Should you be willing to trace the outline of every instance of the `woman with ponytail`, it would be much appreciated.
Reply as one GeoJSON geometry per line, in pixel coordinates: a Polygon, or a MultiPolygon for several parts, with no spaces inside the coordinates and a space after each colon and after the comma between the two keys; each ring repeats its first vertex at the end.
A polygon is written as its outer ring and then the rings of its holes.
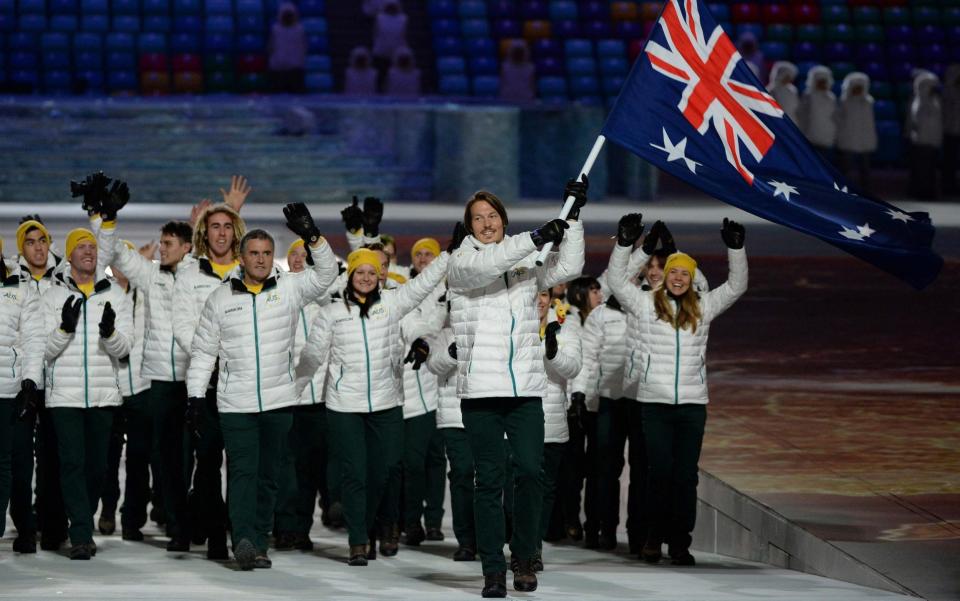
{"type": "Polygon", "coordinates": [[[660,561],[662,542],[668,543],[670,556],[674,565],[694,565],[695,561],[689,550],[696,517],[698,464],[704,433],[708,398],[705,357],[710,324],[747,290],[748,271],[744,245],[745,232],[742,225],[725,219],[720,233],[728,249],[729,274],[727,282],[708,292],[699,293],[693,283],[697,268],[697,262],[687,254],[675,252],[665,260],[663,284],[650,292],[629,284],[627,266],[631,249],[643,232],[642,218],[638,213],[622,217],[618,227],[618,242],[611,256],[607,281],[625,311],[636,320],[641,372],[639,392],[649,471],[647,493],[650,529],[640,557],[651,563],[660,561]]]}

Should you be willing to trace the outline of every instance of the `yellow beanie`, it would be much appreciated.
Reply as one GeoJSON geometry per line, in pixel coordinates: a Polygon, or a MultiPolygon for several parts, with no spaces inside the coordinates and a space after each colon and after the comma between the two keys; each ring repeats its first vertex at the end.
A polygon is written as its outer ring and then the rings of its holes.
{"type": "Polygon", "coordinates": [[[96,239],[94,235],[90,230],[83,228],[76,228],[68,233],[65,246],[65,255],[68,260],[73,252],[81,241],[89,241],[96,244],[96,239]]]}
{"type": "Polygon", "coordinates": [[[51,240],[47,228],[40,222],[33,220],[28,220],[19,225],[16,232],[16,236],[18,253],[23,254],[23,244],[26,236],[29,230],[35,228],[41,231],[49,242],[51,240]]]}
{"type": "Polygon", "coordinates": [[[415,242],[411,250],[411,259],[421,250],[428,250],[437,258],[441,252],[439,242],[432,238],[423,238],[415,242]]]}
{"type": "Polygon", "coordinates": [[[697,262],[690,256],[681,252],[675,252],[668,257],[663,268],[664,274],[668,274],[672,268],[679,268],[687,270],[692,278],[697,270],[697,262]]]}
{"type": "Polygon", "coordinates": [[[381,271],[381,265],[380,256],[374,251],[369,249],[361,248],[351,252],[347,258],[347,270],[348,276],[351,276],[356,269],[361,265],[369,265],[373,266],[379,278],[381,271]]]}
{"type": "Polygon", "coordinates": [[[289,246],[287,250],[286,256],[290,257],[289,256],[296,248],[305,246],[303,239],[298,238],[292,242],[289,246]]]}

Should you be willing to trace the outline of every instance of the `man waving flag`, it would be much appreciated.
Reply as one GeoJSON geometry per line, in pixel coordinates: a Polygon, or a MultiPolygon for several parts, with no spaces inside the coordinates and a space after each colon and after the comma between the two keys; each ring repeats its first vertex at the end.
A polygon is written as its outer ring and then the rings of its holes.
{"type": "Polygon", "coordinates": [[[719,199],[758,216],[824,240],[922,289],[934,280],[942,266],[942,259],[930,250],[934,229],[926,213],[907,213],[888,203],[855,194],[841,176],[816,152],[765,89],[703,4],[697,0],[669,0],[641,55],[636,62],[603,129],[603,135],[664,170],[719,199]]]}

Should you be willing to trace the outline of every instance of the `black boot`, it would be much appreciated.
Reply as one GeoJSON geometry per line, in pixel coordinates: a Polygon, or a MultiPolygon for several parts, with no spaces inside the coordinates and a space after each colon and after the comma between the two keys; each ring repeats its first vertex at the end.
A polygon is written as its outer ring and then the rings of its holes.
{"type": "Polygon", "coordinates": [[[348,566],[356,566],[360,567],[368,565],[367,552],[366,545],[349,545],[349,553],[348,566]]]}
{"type": "Polygon", "coordinates": [[[219,532],[211,532],[207,538],[207,559],[212,560],[218,560],[223,561],[229,559],[227,550],[226,531],[219,532]]]}
{"type": "Polygon", "coordinates": [[[474,547],[464,546],[460,546],[454,554],[452,559],[455,561],[476,561],[476,550],[474,547]]]}
{"type": "Polygon", "coordinates": [[[237,562],[240,569],[244,571],[249,571],[254,569],[257,555],[256,549],[252,542],[247,539],[241,539],[234,550],[234,557],[237,562]]]}
{"type": "Polygon", "coordinates": [[[116,529],[115,511],[104,509],[101,512],[98,522],[98,526],[99,532],[103,535],[113,535],[116,529]]]}
{"type": "Polygon", "coordinates": [[[514,573],[513,586],[516,591],[523,592],[532,592],[536,590],[538,585],[537,577],[533,565],[532,559],[523,559],[519,561],[518,570],[514,573]]]}
{"type": "Polygon", "coordinates": [[[35,554],[37,550],[35,533],[25,532],[19,535],[13,542],[12,550],[17,553],[26,554],[35,554]]]}
{"type": "Polygon", "coordinates": [[[399,548],[399,529],[397,525],[391,525],[381,528],[379,552],[385,557],[392,557],[397,555],[399,548]]]}
{"type": "Polygon", "coordinates": [[[144,540],[144,536],[139,529],[131,528],[122,528],[122,538],[123,540],[140,542],[144,540]]]}
{"type": "Polygon", "coordinates": [[[89,560],[91,556],[90,550],[86,544],[79,544],[71,547],[69,554],[69,558],[72,560],[89,560]]]}
{"type": "Polygon", "coordinates": [[[488,574],[484,575],[484,586],[480,595],[485,598],[504,598],[507,596],[506,583],[506,572],[500,572],[493,574],[488,574]]]}
{"type": "Polygon", "coordinates": [[[409,546],[418,546],[427,538],[423,528],[419,522],[411,524],[408,524],[405,529],[406,534],[405,535],[404,543],[409,546]]]}

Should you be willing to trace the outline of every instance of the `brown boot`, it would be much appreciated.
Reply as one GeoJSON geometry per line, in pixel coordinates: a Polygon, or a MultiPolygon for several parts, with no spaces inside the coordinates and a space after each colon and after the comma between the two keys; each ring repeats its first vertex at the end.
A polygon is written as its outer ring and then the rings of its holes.
{"type": "Polygon", "coordinates": [[[538,585],[537,577],[533,565],[532,559],[520,559],[518,569],[514,573],[513,585],[515,590],[522,592],[532,592],[536,590],[538,585]]]}
{"type": "Polygon", "coordinates": [[[368,565],[366,545],[349,545],[349,553],[348,566],[366,566],[368,565]]]}
{"type": "Polygon", "coordinates": [[[382,527],[381,532],[379,550],[381,555],[385,557],[392,557],[397,555],[399,547],[399,528],[396,524],[382,527]]]}

